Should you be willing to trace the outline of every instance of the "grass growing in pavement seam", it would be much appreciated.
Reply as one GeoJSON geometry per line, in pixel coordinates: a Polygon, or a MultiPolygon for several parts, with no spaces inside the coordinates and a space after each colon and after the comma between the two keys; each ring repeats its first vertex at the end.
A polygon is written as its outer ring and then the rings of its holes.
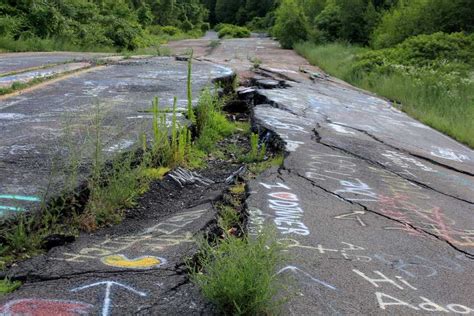
{"type": "Polygon", "coordinates": [[[239,238],[229,235],[218,243],[218,247],[213,247],[203,240],[200,244],[201,251],[197,259],[201,269],[192,271],[191,278],[193,282],[199,286],[204,296],[216,306],[223,315],[268,315],[277,310],[280,302],[275,301],[276,294],[283,288],[275,272],[283,259],[281,253],[281,246],[277,244],[275,236],[267,230],[255,238],[239,238]]]}
{"type": "Polygon", "coordinates": [[[251,148],[249,153],[242,158],[243,161],[248,163],[265,161],[264,160],[267,152],[265,143],[260,144],[259,139],[259,135],[254,133],[253,132],[250,136],[250,144],[251,148]]]}
{"type": "Polygon", "coordinates": [[[257,175],[270,168],[275,167],[279,167],[283,165],[284,159],[284,155],[280,153],[264,161],[255,162],[253,163],[247,164],[248,169],[252,174],[257,175]]]}
{"type": "Polygon", "coordinates": [[[10,280],[6,278],[2,280],[0,280],[0,296],[15,291],[21,284],[21,282],[17,281],[10,281],[10,280]]]}
{"type": "Polygon", "coordinates": [[[215,147],[216,143],[225,137],[229,136],[236,131],[237,126],[229,121],[222,112],[223,103],[219,98],[216,91],[212,92],[208,87],[202,93],[195,110],[196,112],[196,126],[198,137],[195,142],[196,148],[206,152],[211,152],[215,147]]]}

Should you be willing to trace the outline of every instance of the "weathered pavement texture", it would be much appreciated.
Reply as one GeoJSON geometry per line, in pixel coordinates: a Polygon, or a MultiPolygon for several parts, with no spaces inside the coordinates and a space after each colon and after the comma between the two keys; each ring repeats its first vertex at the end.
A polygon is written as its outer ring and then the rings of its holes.
{"type": "MultiPolygon", "coordinates": [[[[178,108],[186,107],[186,90],[187,62],[176,61],[172,58],[156,58],[123,60],[110,65],[91,68],[77,75],[55,81],[40,88],[0,100],[0,128],[2,135],[0,142],[0,215],[10,212],[16,212],[35,207],[44,196],[55,196],[68,178],[68,164],[78,159],[81,163],[79,170],[80,179],[88,174],[87,166],[92,157],[95,140],[92,134],[100,118],[101,141],[107,154],[111,155],[131,148],[145,131],[151,131],[152,114],[150,114],[151,100],[158,95],[161,107],[171,107],[175,95],[178,99],[178,108]]],[[[193,95],[196,99],[202,89],[213,81],[232,74],[229,69],[206,62],[194,62],[193,67],[193,95]]]]}
{"type": "MultiPolygon", "coordinates": [[[[474,314],[474,215],[474,152],[464,146],[410,118],[381,99],[326,76],[292,52],[279,49],[277,44],[269,39],[253,38],[238,40],[224,40],[216,49],[208,50],[210,39],[173,43],[176,50],[195,47],[196,57],[235,68],[243,82],[255,85],[255,89],[243,90],[242,94],[254,101],[253,116],[255,126],[281,144],[288,153],[284,167],[267,171],[249,185],[250,234],[256,234],[266,223],[276,226],[280,243],[286,246],[287,260],[277,273],[288,280],[290,301],[284,305],[284,315],[322,315],[351,314],[355,315],[474,314]],[[263,62],[256,75],[248,70],[256,57],[263,62]]],[[[41,311],[51,315],[66,314],[172,314],[211,313],[192,286],[185,281],[180,269],[188,242],[188,237],[202,228],[211,216],[204,198],[203,202],[156,218],[145,216],[139,223],[79,239],[76,243],[51,250],[48,254],[25,263],[10,272],[29,280],[20,290],[2,299],[2,313],[41,311]]],[[[170,205],[150,205],[150,209],[169,209],[170,205]]],[[[135,88],[124,92],[128,97],[134,95],[135,88]]],[[[137,76],[139,71],[126,74],[137,76]]]]}
{"type": "Polygon", "coordinates": [[[124,222],[119,225],[102,230],[94,234],[83,234],[72,244],[54,248],[46,254],[22,263],[10,269],[8,274],[26,282],[19,290],[0,299],[0,315],[166,315],[195,315],[212,313],[212,307],[201,299],[199,290],[190,283],[187,274],[186,260],[191,259],[197,250],[196,237],[215,222],[216,214],[211,204],[219,195],[223,188],[227,170],[218,173],[211,175],[215,183],[201,187],[189,186],[181,188],[170,178],[159,184],[153,184],[152,188],[138,202],[139,206],[130,212],[124,222]]]}
{"type": "Polygon", "coordinates": [[[62,52],[53,52],[49,53],[4,53],[0,54],[0,75],[14,72],[25,71],[34,68],[40,68],[53,65],[72,62],[81,62],[90,61],[99,58],[105,57],[111,54],[95,53],[84,53],[62,52]]]}
{"type": "Polygon", "coordinates": [[[255,85],[255,90],[241,90],[243,94],[254,101],[253,117],[255,126],[263,133],[270,131],[289,153],[282,168],[267,172],[249,184],[250,233],[256,234],[266,223],[276,226],[280,243],[287,246],[288,260],[278,273],[293,280],[291,299],[285,306],[285,314],[294,315],[363,314],[474,314],[474,164],[474,151],[409,117],[384,100],[325,75],[293,52],[279,49],[277,43],[268,39],[253,38],[223,41],[219,47],[202,57],[237,69],[241,79],[255,85]],[[247,71],[256,57],[263,63],[255,76],[247,71]]]}

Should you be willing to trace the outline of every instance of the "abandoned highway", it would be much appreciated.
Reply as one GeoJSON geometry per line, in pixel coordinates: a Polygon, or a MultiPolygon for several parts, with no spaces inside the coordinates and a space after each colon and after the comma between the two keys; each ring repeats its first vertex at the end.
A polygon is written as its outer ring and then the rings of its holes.
{"type": "MultiPolygon", "coordinates": [[[[173,42],[169,46],[177,55],[194,48],[193,79],[194,96],[213,81],[236,74],[245,86],[237,89],[241,99],[250,102],[253,127],[287,152],[283,167],[269,169],[247,184],[248,233],[255,236],[266,225],[275,226],[279,243],[285,247],[286,262],[275,273],[286,279],[293,293],[283,307],[282,315],[373,315],[474,314],[474,151],[408,116],[388,101],[328,76],[292,51],[280,49],[278,43],[268,38],[228,39],[211,49],[212,35],[202,39],[173,42]]],[[[89,64],[67,75],[0,99],[0,212],[5,216],[35,208],[45,197],[57,193],[64,184],[64,175],[50,170],[66,165],[68,156],[88,135],[87,127],[97,109],[106,112],[104,141],[111,154],[127,150],[150,123],[150,100],[159,95],[161,106],[172,106],[173,95],[177,95],[180,109],[186,106],[186,63],[171,57],[146,57],[123,59],[104,64],[96,62],[104,55],[39,53],[19,55],[11,54],[0,55],[0,69],[4,74],[72,62],[89,64]]],[[[187,280],[184,261],[196,252],[194,238],[216,217],[211,205],[226,176],[224,171],[209,187],[199,188],[200,199],[186,205],[147,205],[141,216],[93,234],[83,234],[72,243],[53,248],[45,254],[19,263],[8,270],[5,275],[25,282],[19,289],[0,298],[0,315],[131,315],[208,315],[214,312],[195,286],[187,280]],[[146,207],[167,209],[162,215],[147,214],[146,207]]],[[[75,155],[89,157],[94,148],[86,148],[75,155]]],[[[184,187],[182,195],[187,195],[193,189],[184,187]]]]}

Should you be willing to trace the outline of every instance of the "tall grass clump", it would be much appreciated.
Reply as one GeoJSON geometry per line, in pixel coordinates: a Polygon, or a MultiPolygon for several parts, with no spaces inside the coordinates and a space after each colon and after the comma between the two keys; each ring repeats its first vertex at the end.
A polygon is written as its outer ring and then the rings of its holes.
{"type": "Polygon", "coordinates": [[[259,135],[254,133],[253,132],[250,136],[250,145],[251,147],[249,153],[243,157],[243,161],[248,163],[259,162],[263,161],[265,159],[266,151],[266,144],[264,143],[260,144],[259,139],[259,135]]]}
{"type": "Polygon", "coordinates": [[[152,104],[153,118],[153,136],[151,148],[148,156],[154,166],[169,167],[174,167],[184,164],[189,154],[191,143],[191,133],[187,126],[180,126],[177,121],[177,100],[175,96],[173,103],[171,130],[167,122],[167,115],[166,111],[160,111],[159,106],[159,100],[156,96],[152,104]]]}
{"type": "Polygon", "coordinates": [[[199,286],[204,296],[216,306],[223,315],[268,315],[277,310],[280,302],[275,300],[275,296],[283,287],[275,273],[282,260],[281,250],[270,232],[266,231],[254,239],[229,236],[220,242],[218,247],[213,247],[205,241],[201,242],[201,250],[197,259],[198,265],[201,269],[193,269],[191,276],[192,281],[199,286]]]}
{"type": "Polygon", "coordinates": [[[223,101],[219,99],[216,88],[213,92],[207,87],[202,93],[195,110],[196,114],[196,127],[198,136],[195,142],[196,147],[200,150],[208,152],[212,151],[218,141],[227,136],[229,136],[235,131],[235,126],[230,122],[226,118],[222,111],[223,101]]]}

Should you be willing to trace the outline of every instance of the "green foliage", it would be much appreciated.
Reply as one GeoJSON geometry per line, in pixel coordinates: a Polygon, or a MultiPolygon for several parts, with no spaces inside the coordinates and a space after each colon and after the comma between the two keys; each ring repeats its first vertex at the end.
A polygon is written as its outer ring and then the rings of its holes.
{"type": "Polygon", "coordinates": [[[251,33],[250,30],[245,27],[243,27],[232,25],[225,25],[221,27],[219,27],[219,29],[218,34],[219,38],[246,38],[250,37],[251,33]]]}
{"type": "Polygon", "coordinates": [[[246,3],[242,0],[217,0],[215,6],[215,12],[216,20],[222,23],[237,24],[239,23],[237,13],[242,6],[246,3]]]}
{"type": "Polygon", "coordinates": [[[218,222],[219,226],[224,230],[227,231],[232,228],[238,226],[240,223],[240,216],[238,212],[232,207],[228,205],[221,204],[217,204],[216,207],[218,208],[219,212],[219,218],[218,222]]]}
{"type": "Polygon", "coordinates": [[[213,92],[209,89],[205,89],[202,93],[195,110],[196,112],[196,126],[198,137],[195,143],[197,148],[207,152],[211,152],[215,148],[215,144],[224,137],[231,135],[235,130],[235,126],[228,121],[221,110],[222,106],[222,101],[218,99],[217,92],[213,92]]]}
{"type": "Polygon", "coordinates": [[[181,32],[179,28],[172,26],[165,26],[161,28],[161,32],[163,32],[165,34],[172,36],[179,34],[181,32]]]}
{"type": "Polygon", "coordinates": [[[254,163],[248,164],[248,170],[255,175],[259,175],[260,174],[266,170],[273,167],[279,167],[283,166],[284,160],[284,156],[283,154],[279,154],[275,156],[268,159],[267,160],[254,163]]]}
{"type": "Polygon", "coordinates": [[[327,5],[320,14],[316,16],[314,24],[315,24],[316,28],[322,32],[322,36],[325,41],[334,41],[339,38],[342,27],[341,11],[341,7],[337,5],[335,1],[329,1],[327,5]]]}
{"type": "MultiPolygon", "coordinates": [[[[156,29],[150,28],[151,32],[147,32],[148,28],[157,25],[166,25],[175,27],[177,30],[172,35],[170,30],[165,29],[162,33],[173,36],[178,34],[182,31],[191,33],[195,31],[195,25],[201,25],[207,17],[207,11],[199,0],[144,0],[140,1],[128,0],[115,1],[111,0],[92,1],[84,0],[45,0],[41,1],[28,1],[12,2],[0,5],[0,37],[11,42],[22,41],[23,45],[32,44],[41,41],[61,42],[74,47],[78,50],[88,50],[98,47],[112,47],[118,50],[130,50],[156,43],[159,39],[151,35],[157,35],[156,29]]],[[[14,46],[13,43],[6,46],[14,46]]],[[[37,50],[35,46],[31,50],[37,50]]],[[[0,46],[7,49],[10,47],[0,46]]]]}
{"type": "Polygon", "coordinates": [[[181,127],[177,122],[177,99],[174,98],[171,127],[171,139],[169,136],[169,128],[167,122],[167,113],[159,111],[159,103],[158,98],[155,98],[152,105],[153,117],[153,141],[150,153],[149,154],[152,165],[163,167],[173,167],[185,164],[186,159],[189,155],[189,147],[191,143],[191,139],[190,132],[186,126],[181,127]]]}
{"type": "Polygon", "coordinates": [[[206,32],[210,30],[211,28],[210,23],[206,22],[207,23],[202,23],[200,24],[200,28],[202,32],[206,32]]]}
{"type": "Polygon", "coordinates": [[[283,0],[276,12],[276,21],[272,34],[277,37],[283,48],[292,48],[296,43],[307,40],[309,35],[309,25],[307,19],[297,1],[298,0],[283,0]]]}
{"type": "Polygon", "coordinates": [[[191,80],[192,72],[192,67],[193,51],[191,50],[188,60],[187,67],[187,117],[193,124],[196,120],[193,108],[192,99],[192,84],[191,80]]]}
{"type": "Polygon", "coordinates": [[[250,136],[250,143],[251,147],[250,151],[243,159],[243,161],[249,163],[256,162],[260,162],[264,160],[265,159],[266,151],[266,145],[265,143],[259,144],[259,135],[254,133],[253,132],[250,136]]]}
{"type": "Polygon", "coordinates": [[[463,33],[458,33],[448,34],[439,32],[429,35],[421,35],[410,38],[394,47],[380,50],[371,51],[357,56],[352,72],[355,73],[361,71],[370,72],[387,73],[403,71],[415,73],[414,68],[418,70],[422,67],[427,67],[439,73],[450,73],[454,71],[460,72],[464,77],[468,76],[474,64],[474,35],[467,36],[463,33]]]}
{"type": "Polygon", "coordinates": [[[3,295],[10,293],[14,291],[21,286],[21,282],[19,281],[11,281],[7,278],[0,280],[0,296],[3,295]]]}
{"type": "Polygon", "coordinates": [[[202,267],[202,273],[196,269],[192,268],[191,280],[199,286],[204,296],[218,307],[220,312],[225,315],[266,315],[276,311],[279,305],[273,298],[282,287],[275,272],[278,266],[282,261],[281,250],[273,235],[267,231],[255,238],[245,238],[241,239],[230,236],[221,241],[217,247],[213,248],[205,240],[201,242],[198,264],[202,267]]]}
{"type": "Polygon", "coordinates": [[[399,43],[412,36],[420,34],[431,34],[437,32],[444,32],[448,33],[461,31],[470,32],[474,32],[474,2],[470,0],[411,0],[409,1],[400,1],[398,5],[391,11],[387,12],[383,17],[381,22],[375,30],[372,37],[372,43],[375,48],[383,48],[392,46],[399,43]]]}

